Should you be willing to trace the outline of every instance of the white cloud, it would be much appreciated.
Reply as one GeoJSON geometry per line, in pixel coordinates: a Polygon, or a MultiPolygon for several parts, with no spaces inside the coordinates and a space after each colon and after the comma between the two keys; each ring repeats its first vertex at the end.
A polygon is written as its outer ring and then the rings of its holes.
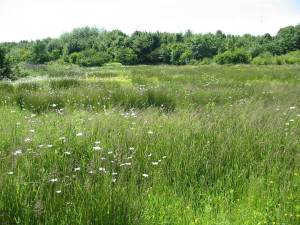
{"type": "Polygon", "coordinates": [[[114,29],[119,29],[127,33],[131,33],[136,30],[161,31],[182,32],[190,29],[195,32],[214,32],[219,29],[227,33],[240,34],[246,33],[259,34],[268,32],[274,34],[282,27],[289,25],[294,25],[300,22],[300,7],[295,4],[298,0],[163,0],[86,0],[82,1],[78,0],[0,0],[0,24],[1,30],[0,41],[5,41],[43,38],[49,36],[54,37],[75,27],[88,25],[91,26],[103,27],[109,30],[114,29]]]}

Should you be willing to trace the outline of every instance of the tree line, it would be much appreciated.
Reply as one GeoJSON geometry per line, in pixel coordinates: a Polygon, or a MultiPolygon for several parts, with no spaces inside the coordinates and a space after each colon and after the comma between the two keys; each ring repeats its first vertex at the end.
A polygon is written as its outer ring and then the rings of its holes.
{"type": "Polygon", "coordinates": [[[101,66],[106,63],[113,62],[118,62],[124,65],[149,64],[170,64],[174,65],[197,64],[207,64],[213,62],[220,64],[226,64],[249,63],[256,58],[261,59],[267,56],[280,56],[291,52],[300,50],[300,25],[281,28],[275,36],[268,34],[257,36],[246,34],[241,36],[237,35],[225,34],[220,30],[215,33],[199,34],[192,33],[189,29],[186,33],[146,32],[136,31],[132,35],[128,35],[119,30],[106,31],[92,27],[77,28],[70,32],[62,34],[59,38],[49,38],[33,41],[25,41],[5,43],[0,43],[0,78],[11,72],[10,65],[15,65],[21,62],[36,64],[43,64],[52,61],[58,61],[69,63],[77,64],[81,66],[101,66]]]}

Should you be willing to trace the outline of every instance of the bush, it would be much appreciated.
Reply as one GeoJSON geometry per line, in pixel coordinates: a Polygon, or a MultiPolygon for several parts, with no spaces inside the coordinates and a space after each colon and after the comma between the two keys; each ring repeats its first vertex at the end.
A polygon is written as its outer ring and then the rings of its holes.
{"type": "Polygon", "coordinates": [[[238,50],[231,51],[227,51],[223,53],[217,55],[214,59],[216,63],[221,64],[246,64],[250,63],[250,59],[251,57],[249,53],[243,49],[236,49],[238,50]]]}
{"type": "Polygon", "coordinates": [[[129,48],[122,48],[117,51],[115,57],[115,61],[120,63],[124,65],[133,65],[137,63],[137,56],[133,50],[129,48]]]}
{"type": "Polygon", "coordinates": [[[273,55],[270,53],[264,53],[254,58],[251,62],[252,64],[261,65],[269,65],[273,64],[273,55]]]}
{"type": "Polygon", "coordinates": [[[31,63],[36,64],[43,64],[50,61],[51,60],[47,49],[47,42],[38,40],[33,44],[31,52],[32,50],[31,56],[29,60],[31,63]]]}
{"type": "Polygon", "coordinates": [[[80,52],[76,57],[76,64],[87,67],[97,66],[101,66],[110,61],[111,58],[110,57],[107,53],[103,52],[98,52],[92,49],[91,49],[80,52]]]}
{"type": "Polygon", "coordinates": [[[279,56],[275,56],[270,53],[266,53],[262,54],[257,57],[254,58],[251,63],[253,64],[260,65],[273,65],[292,64],[300,64],[300,51],[294,51],[287,54],[279,56]]]}
{"type": "Polygon", "coordinates": [[[12,78],[12,74],[11,65],[9,60],[6,56],[6,53],[4,49],[2,48],[0,48],[0,80],[5,79],[10,79],[12,78]]]}

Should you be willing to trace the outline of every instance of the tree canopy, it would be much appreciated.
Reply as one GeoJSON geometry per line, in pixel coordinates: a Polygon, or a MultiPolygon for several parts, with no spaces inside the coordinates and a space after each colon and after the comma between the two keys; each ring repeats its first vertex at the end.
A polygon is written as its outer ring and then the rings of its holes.
{"type": "Polygon", "coordinates": [[[2,48],[7,50],[1,52],[1,69],[1,73],[5,73],[3,68],[8,62],[17,63],[22,61],[35,64],[42,64],[51,61],[60,60],[69,63],[74,63],[83,66],[100,66],[108,62],[119,62],[125,65],[144,64],[167,64],[182,65],[194,62],[207,62],[212,59],[217,63],[248,63],[253,58],[266,55],[277,56],[300,50],[300,25],[281,28],[275,36],[268,34],[257,36],[246,34],[241,36],[237,35],[225,34],[220,30],[215,33],[199,34],[194,34],[189,30],[184,33],[150,32],[136,31],[132,35],[128,35],[119,30],[106,31],[91,27],[87,27],[77,28],[70,32],[62,34],[59,38],[49,38],[29,42],[23,41],[16,43],[1,43],[2,48]]]}

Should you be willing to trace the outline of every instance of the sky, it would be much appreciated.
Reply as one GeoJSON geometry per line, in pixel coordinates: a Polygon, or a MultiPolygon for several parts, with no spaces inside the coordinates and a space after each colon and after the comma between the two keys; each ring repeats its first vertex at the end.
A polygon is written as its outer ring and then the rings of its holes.
{"type": "Polygon", "coordinates": [[[300,0],[0,0],[0,42],[7,41],[34,40],[49,37],[57,37],[62,33],[71,31],[75,27],[89,26],[103,28],[107,30],[118,29],[130,35],[134,30],[149,31],[184,32],[189,29],[196,33],[201,33],[214,32],[221,29],[224,33],[237,34],[243,34],[248,33],[256,35],[267,33],[275,34],[282,27],[290,25],[296,25],[300,23],[300,0]]]}

